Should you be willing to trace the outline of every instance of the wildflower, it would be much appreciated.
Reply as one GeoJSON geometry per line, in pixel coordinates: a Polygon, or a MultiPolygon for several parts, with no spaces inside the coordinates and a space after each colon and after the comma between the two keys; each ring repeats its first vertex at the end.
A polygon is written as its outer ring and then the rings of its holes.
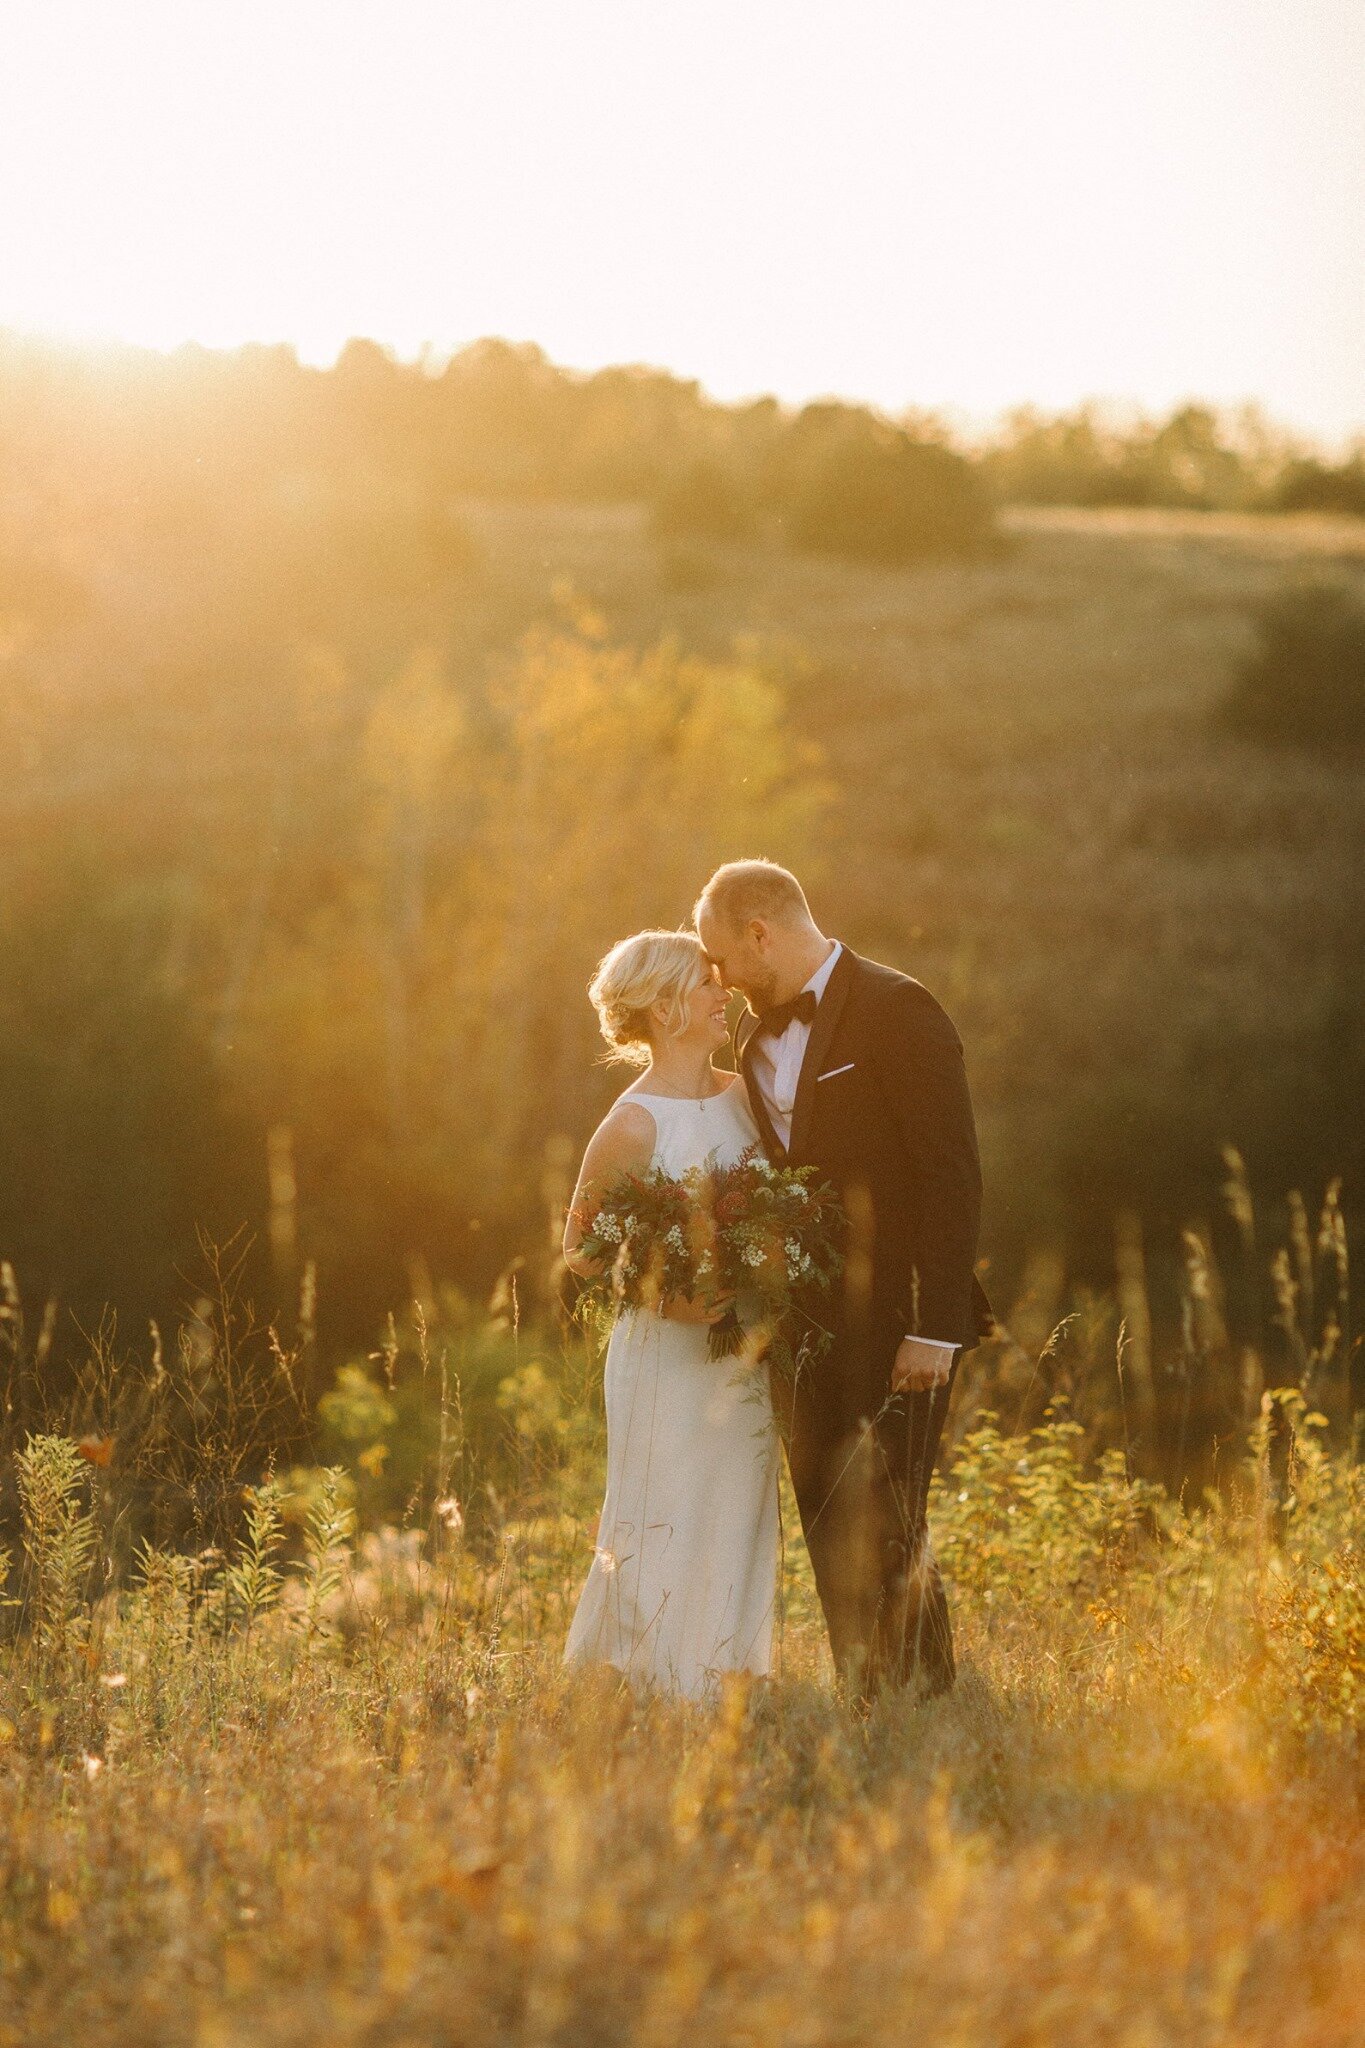
{"type": "Polygon", "coordinates": [[[464,1515],[460,1504],[456,1498],[452,1496],[436,1502],[435,1514],[451,1537],[458,1537],[464,1526],[464,1515]]]}
{"type": "Polygon", "coordinates": [[[618,1568],[619,1561],[611,1549],[604,1547],[598,1547],[595,1554],[603,1572],[609,1575],[615,1572],[618,1568]]]}

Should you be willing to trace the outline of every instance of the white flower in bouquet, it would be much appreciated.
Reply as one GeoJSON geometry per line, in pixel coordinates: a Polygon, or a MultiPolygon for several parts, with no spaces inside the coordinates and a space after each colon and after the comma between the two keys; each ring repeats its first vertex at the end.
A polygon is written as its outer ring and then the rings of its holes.
{"type": "Polygon", "coordinates": [[[777,1168],[754,1150],[730,1167],[711,1165],[675,1178],[656,1168],[646,1175],[623,1175],[583,1226],[585,1245],[603,1264],[582,1296],[583,1313],[609,1319],[625,1309],[655,1309],[660,1293],[719,1293],[729,1304],[709,1331],[708,1352],[713,1360],[746,1355],[747,1332],[759,1334],[755,1350],[773,1368],[790,1373],[810,1365],[826,1351],[830,1334],[814,1311],[815,1289],[829,1290],[841,1267],[838,1237],[844,1221],[835,1191],[826,1184],[804,1186],[810,1168],[777,1168]]]}

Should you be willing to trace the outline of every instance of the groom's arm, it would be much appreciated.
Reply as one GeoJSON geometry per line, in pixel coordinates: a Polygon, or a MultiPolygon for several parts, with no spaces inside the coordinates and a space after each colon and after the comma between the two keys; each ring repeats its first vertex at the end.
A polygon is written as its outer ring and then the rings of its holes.
{"type": "MultiPolygon", "coordinates": [[[[948,1016],[918,983],[894,983],[887,993],[877,1038],[876,1066],[882,1090],[903,1142],[906,1158],[906,1209],[914,1224],[905,1251],[903,1298],[906,1336],[954,1348],[967,1340],[971,1318],[971,1290],[980,1225],[982,1182],[975,1126],[961,1041],[948,1016]]],[[[903,1349],[897,1365],[902,1378],[927,1385],[945,1377],[952,1353],[931,1355],[923,1342],[903,1349]]]]}

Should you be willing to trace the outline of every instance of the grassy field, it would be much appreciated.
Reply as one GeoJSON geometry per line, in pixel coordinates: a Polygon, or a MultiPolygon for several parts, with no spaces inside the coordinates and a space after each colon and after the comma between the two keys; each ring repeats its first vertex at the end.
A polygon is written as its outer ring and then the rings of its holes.
{"type": "Polygon", "coordinates": [[[1237,741],[1216,716],[1265,597],[1308,575],[1365,580],[1362,525],[1176,514],[1014,513],[993,556],[888,573],[747,546],[660,546],[638,510],[467,503],[448,584],[430,588],[402,554],[391,584],[279,589],[252,521],[213,533],[133,520],[111,499],[40,620],[8,643],[6,850],[3,1105],[16,1131],[0,1290],[0,1495],[12,1549],[0,1640],[0,2045],[89,2040],[122,2048],[413,2048],[413,2044],[841,2043],[925,2038],[984,2048],[1353,2048],[1363,2035],[1361,1467],[1351,1463],[1344,1223],[1321,1182],[1359,1169],[1365,802],[1358,763],[1237,741]],[[952,1698],[850,1717],[833,1696],[790,1502],[778,1676],[702,1711],[632,1697],[607,1675],[568,1682],[558,1652],[589,1553],[603,1458],[592,1371],[553,1329],[550,1213],[613,1077],[598,1071],[582,987],[600,949],[634,923],[680,917],[716,848],[798,857],[826,927],[923,977],[965,1034],[986,1155],[986,1275],[1012,1334],[964,1373],[931,1522],[954,1598],[963,1675],[952,1698]],[[240,1387],[240,1333],[185,1281],[155,1328],[67,1317],[76,1281],[31,1282],[56,1245],[90,1293],[127,1274],[134,1225],[143,1315],[192,1245],[198,1194],[259,1173],[269,1125],[278,1167],[251,1282],[270,1288],[240,1387]],[[56,899],[45,873],[75,847],[84,864],[56,899]],[[335,1514],[323,1515],[322,1459],[345,1467],[335,1514]],[[275,1457],[283,1528],[260,1484],[275,1457]],[[493,1179],[521,1175],[495,1216],[493,1179]]]}
{"type": "Polygon", "coordinates": [[[0,728],[14,772],[0,804],[6,859],[0,918],[17,970],[0,1006],[0,1099],[17,1168],[0,1235],[27,1288],[78,1303],[86,1320],[120,1290],[125,1314],[170,1313],[169,1276],[193,1260],[193,1227],[265,1229],[266,1130],[282,1126],[294,1142],[300,1251],[318,1260],[329,1344],[361,1346],[417,1266],[474,1291],[543,1240],[544,1199],[610,1097],[583,991],[595,960],[625,929],[682,919],[713,860],[758,846],[801,867],[828,928],[927,981],[964,1032],[988,1183],[982,1244],[997,1305],[1037,1327],[1112,1281],[1117,1215],[1139,1218],[1158,1330],[1180,1323],[1179,1229],[1202,1220],[1225,1257],[1221,1146],[1239,1146],[1273,1243],[1292,1187],[1313,1206],[1330,1174],[1357,1200],[1365,1061],[1365,781],[1354,758],[1251,744],[1217,719],[1266,599],[1307,577],[1365,583],[1365,522],[1209,514],[1009,512],[996,553],[890,572],[766,545],[659,542],[642,507],[467,501],[452,507],[439,573],[409,548],[361,477],[332,515],[186,493],[183,523],[111,497],[61,525],[4,642],[0,728]],[[88,1051],[57,1072],[58,1018],[90,1019],[88,1051]],[[116,1157],[141,1159],[144,1197],[130,1207],[116,1157]]]}
{"type": "MultiPolygon", "coordinates": [[[[1219,732],[1216,707],[1253,640],[1256,607],[1287,582],[1328,573],[1365,585],[1365,524],[1169,513],[1014,512],[997,558],[886,573],[760,550],[659,547],[637,514],[484,507],[469,517],[499,576],[531,590],[562,577],[598,607],[615,635],[646,642],[661,631],[712,655],[747,645],[784,680],[793,726],[817,757],[833,800],[812,889],[825,921],[866,950],[911,969],[941,995],[965,1033],[987,1160],[987,1245],[1010,1264],[1050,1232],[1102,1263],[1113,1206],[1134,1197],[1173,1234],[1184,1203],[1213,1188],[1219,1142],[1249,1145],[1260,1188],[1277,1196],[1304,1172],[1323,1095],[1349,1094],[1338,1048],[1335,1074],[1320,1072],[1333,1019],[1356,1000],[1365,933],[1365,785],[1349,761],[1264,751],[1219,732]]],[[[1345,1166],[1346,1132],[1318,1171],[1345,1166]]]]}
{"type": "Polygon", "coordinates": [[[787,1545],[779,1674],[700,1709],[632,1695],[609,1671],[565,1679],[558,1649],[588,1551],[600,1445],[468,1526],[447,1497],[409,1526],[355,1533],[313,1474],[312,1523],[279,1533],[268,1491],[228,1547],[193,1560],[150,1552],[91,1608],[82,1576],[124,1507],[117,1479],[51,1437],[23,1453],[25,1554],[12,1579],[30,1628],[0,1654],[0,2041],[22,2048],[83,2039],[117,2048],[444,2048],[444,2044],[843,2043],[928,2039],[979,2048],[1349,2048],[1365,2027],[1358,1944],[1365,1889],[1361,1715],[1365,1702],[1365,1590],[1360,1575],[1361,1468],[1327,1456],[1301,1400],[1267,1401],[1230,1506],[1186,1509],[1124,1476],[1122,1456],[1088,1465],[1064,1416],[1015,1441],[984,1424],[961,1447],[931,1516],[956,1603],[962,1673],[953,1696],[927,1705],[896,1697],[856,1721],[828,1689],[798,1543],[787,1545]]]}

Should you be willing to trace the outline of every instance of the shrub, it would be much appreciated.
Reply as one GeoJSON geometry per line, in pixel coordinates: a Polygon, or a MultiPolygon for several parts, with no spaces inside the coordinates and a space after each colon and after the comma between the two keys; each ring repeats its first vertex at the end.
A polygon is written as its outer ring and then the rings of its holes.
{"type": "Polygon", "coordinates": [[[1341,584],[1321,583],[1288,590],[1272,601],[1260,616],[1260,647],[1240,673],[1223,705],[1223,721],[1234,731],[1267,743],[1317,749],[1358,746],[1365,738],[1365,607],[1353,589],[1341,584]]]}
{"type": "Polygon", "coordinates": [[[816,459],[796,495],[790,526],[791,540],[803,550],[893,566],[934,555],[972,553],[990,537],[992,519],[988,500],[972,468],[960,455],[936,443],[916,441],[899,429],[888,428],[874,435],[859,434],[840,441],[816,459]]]}
{"type": "Polygon", "coordinates": [[[75,1444],[58,1435],[32,1435],[16,1460],[28,1570],[28,1596],[33,1637],[43,1659],[57,1660],[83,1642],[89,1626],[85,1604],[97,1546],[96,1522],[84,1506],[85,1467],[75,1444]]]}
{"type": "Polygon", "coordinates": [[[1278,481],[1273,496],[1273,509],[1289,512],[1302,511],[1349,516],[1365,516],[1365,454],[1358,453],[1339,465],[1326,464],[1315,458],[1303,458],[1288,464],[1278,481]]]}
{"type": "Polygon", "coordinates": [[[1285,1693],[1291,1721],[1302,1730],[1312,1725],[1365,1732],[1365,1575],[1359,1537],[1365,1503],[1365,1470],[1352,1459],[1333,1457],[1326,1447],[1326,1417],[1310,1411],[1298,1388],[1267,1390],[1251,1441],[1250,1469],[1263,1512],[1277,1505],[1283,1521],[1283,1541],[1259,1590],[1257,1605],[1266,1651],[1285,1693]],[[1283,1474],[1277,1481],[1272,1450],[1283,1452],[1283,1474]]]}
{"type": "Polygon", "coordinates": [[[1050,1408],[1044,1423],[1026,1435],[1004,1436],[994,1413],[985,1410],[959,1447],[949,1474],[934,1484],[935,1546],[953,1583],[982,1597],[987,1605],[1027,1589],[1030,1598],[1064,1590],[1099,1589],[1132,1551],[1140,1532],[1168,1506],[1160,1486],[1128,1476],[1124,1451],[1111,1447],[1093,1464],[1085,1458],[1085,1429],[1059,1408],[1050,1408]]]}
{"type": "MultiPolygon", "coordinates": [[[[797,862],[826,804],[825,786],[792,730],[782,691],[756,659],[700,660],[667,639],[642,649],[606,642],[590,619],[579,630],[540,629],[499,660],[482,682],[415,663],[379,689],[367,718],[365,828],[357,843],[372,910],[279,926],[249,990],[237,1043],[242,1081],[294,1129],[300,1169],[314,1192],[305,1225],[322,1247],[322,1288],[333,1301],[355,1276],[401,1275],[410,1252],[439,1267],[457,1244],[465,1281],[482,1290],[504,1261],[480,1258],[480,1247],[542,1242],[546,1176],[570,1168],[554,1149],[562,1134],[591,1128],[611,1098],[594,1017],[580,991],[613,936],[683,915],[702,877],[737,846],[760,844],[797,862]],[[394,943],[387,906],[401,875],[405,922],[395,975],[381,969],[394,943]],[[338,1101],[366,1103],[338,1146],[338,1101]],[[345,1030],[333,1040],[306,1020],[345,1013],[345,1030]]],[[[372,1278],[346,1299],[348,1327],[369,1330],[383,1313],[384,1298],[372,1278]]]]}
{"type": "MultiPolygon", "coordinates": [[[[229,1106],[203,1006],[188,993],[174,966],[175,893],[109,876],[94,851],[65,858],[53,848],[46,864],[7,862],[0,911],[5,966],[0,1001],[0,1245],[33,1295],[55,1294],[81,1318],[97,1319],[104,1303],[116,1305],[134,1326],[159,1308],[167,1266],[192,1261],[197,1221],[223,1239],[261,1207],[256,1135],[243,1113],[229,1106]]],[[[93,849],[101,843],[101,825],[87,820],[85,841],[93,849]]]]}
{"type": "Polygon", "coordinates": [[[277,1604],[285,1578],[278,1562],[284,1539],[280,1485],[271,1477],[247,1492],[245,1536],[227,1572],[226,1583],[231,1612],[249,1632],[260,1617],[277,1604]]]}

